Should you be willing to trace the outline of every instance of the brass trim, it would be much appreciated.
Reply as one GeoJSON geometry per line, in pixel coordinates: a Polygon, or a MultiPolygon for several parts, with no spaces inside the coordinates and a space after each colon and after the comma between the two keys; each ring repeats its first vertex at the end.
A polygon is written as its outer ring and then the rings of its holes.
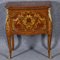
{"type": "Polygon", "coordinates": [[[51,21],[52,21],[51,10],[51,8],[48,9],[48,14],[51,21]]]}

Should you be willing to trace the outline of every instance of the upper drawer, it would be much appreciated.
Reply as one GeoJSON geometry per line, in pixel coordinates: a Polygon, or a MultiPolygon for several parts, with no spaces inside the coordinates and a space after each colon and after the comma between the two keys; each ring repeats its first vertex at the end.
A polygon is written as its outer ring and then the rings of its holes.
{"type": "Polygon", "coordinates": [[[9,16],[14,24],[13,23],[14,27],[15,30],[26,31],[30,31],[43,30],[44,29],[45,30],[46,29],[46,25],[47,15],[48,15],[47,10],[24,10],[20,9],[22,10],[10,10],[9,12],[9,16]]]}

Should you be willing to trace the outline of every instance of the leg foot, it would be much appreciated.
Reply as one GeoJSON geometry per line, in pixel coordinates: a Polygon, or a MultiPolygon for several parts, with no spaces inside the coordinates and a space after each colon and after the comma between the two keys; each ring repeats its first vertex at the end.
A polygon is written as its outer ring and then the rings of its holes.
{"type": "Polygon", "coordinates": [[[12,37],[12,50],[14,50],[14,34],[12,37]]]}
{"type": "Polygon", "coordinates": [[[48,57],[51,58],[51,55],[50,57],[51,53],[51,35],[48,35],[48,57]]]}
{"type": "Polygon", "coordinates": [[[11,58],[12,53],[11,42],[11,37],[7,37],[8,41],[8,45],[10,57],[11,58]]]}

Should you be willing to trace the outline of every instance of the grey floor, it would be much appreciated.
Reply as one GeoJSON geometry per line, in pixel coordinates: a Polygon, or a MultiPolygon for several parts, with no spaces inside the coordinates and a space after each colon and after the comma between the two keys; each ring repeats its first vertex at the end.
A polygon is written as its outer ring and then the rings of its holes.
{"type": "MultiPolygon", "coordinates": [[[[15,34],[15,50],[13,52],[11,60],[49,60],[47,50],[47,36],[45,36],[44,39],[43,38],[43,36],[39,35],[33,36],[22,36],[18,38],[17,37],[15,34]],[[32,46],[34,47],[34,50],[29,50],[29,47],[32,46]],[[42,38],[44,40],[42,42],[42,38]],[[39,41],[39,39],[40,39],[40,40],[39,41]]],[[[0,37],[0,59],[3,60],[9,60],[9,55],[8,48],[7,41],[6,37],[0,37]]],[[[60,47],[60,42],[56,43],[58,42],[54,41],[55,38],[52,38],[52,44],[51,48],[52,46],[51,55],[51,60],[59,60],[60,56],[60,48],[59,45],[60,47]]]]}

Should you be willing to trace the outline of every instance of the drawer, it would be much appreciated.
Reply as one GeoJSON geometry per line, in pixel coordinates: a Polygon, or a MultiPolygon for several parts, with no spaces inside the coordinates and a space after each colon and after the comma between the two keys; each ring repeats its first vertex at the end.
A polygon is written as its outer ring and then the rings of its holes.
{"type": "Polygon", "coordinates": [[[36,31],[45,30],[46,28],[46,23],[47,17],[46,19],[47,15],[47,10],[11,10],[9,13],[9,17],[11,17],[12,21],[14,28],[13,26],[14,30],[19,31],[30,31],[28,32],[32,31],[36,31]]]}

